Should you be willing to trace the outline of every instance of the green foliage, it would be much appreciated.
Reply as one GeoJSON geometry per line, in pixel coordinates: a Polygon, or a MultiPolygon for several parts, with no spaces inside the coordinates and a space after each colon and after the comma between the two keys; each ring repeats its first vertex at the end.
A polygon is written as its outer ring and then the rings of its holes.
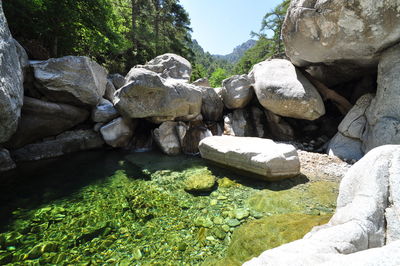
{"type": "Polygon", "coordinates": [[[219,87],[222,85],[222,81],[227,78],[229,77],[229,73],[224,69],[222,68],[218,68],[211,74],[210,81],[210,85],[213,87],[219,87]]]}

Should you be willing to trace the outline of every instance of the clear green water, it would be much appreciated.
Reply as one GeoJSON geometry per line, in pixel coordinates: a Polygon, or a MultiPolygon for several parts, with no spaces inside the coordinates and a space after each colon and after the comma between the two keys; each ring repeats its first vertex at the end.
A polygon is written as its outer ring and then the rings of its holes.
{"type": "Polygon", "coordinates": [[[0,176],[0,264],[25,265],[214,265],[237,265],[267,249],[300,238],[313,226],[326,222],[334,211],[338,184],[322,181],[312,183],[304,176],[273,183],[256,181],[210,164],[197,157],[169,157],[156,153],[125,154],[121,152],[92,151],[68,156],[60,159],[26,164],[16,171],[0,176]],[[210,172],[217,178],[218,184],[212,192],[195,195],[188,193],[183,189],[186,177],[210,172]]]}

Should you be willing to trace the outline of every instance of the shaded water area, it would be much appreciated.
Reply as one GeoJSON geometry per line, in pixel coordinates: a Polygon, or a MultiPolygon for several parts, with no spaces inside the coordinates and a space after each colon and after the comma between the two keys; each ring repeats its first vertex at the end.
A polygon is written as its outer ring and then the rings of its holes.
{"type": "Polygon", "coordinates": [[[300,238],[314,226],[328,222],[334,210],[338,188],[338,183],[326,181],[309,181],[307,177],[303,176],[272,183],[250,179],[237,173],[213,165],[199,158],[182,156],[169,157],[156,153],[129,153],[110,151],[91,151],[74,154],[57,159],[21,165],[17,170],[3,174],[0,179],[0,264],[27,265],[39,265],[48,264],[65,265],[69,264],[92,265],[238,265],[265,250],[300,238]],[[217,178],[217,184],[211,193],[191,194],[184,190],[185,180],[191,175],[211,175],[217,178]]]}

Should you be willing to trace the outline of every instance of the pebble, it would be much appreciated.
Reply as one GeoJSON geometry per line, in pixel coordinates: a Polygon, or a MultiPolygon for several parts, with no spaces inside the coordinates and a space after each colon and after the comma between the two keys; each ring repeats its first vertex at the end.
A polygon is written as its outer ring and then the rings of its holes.
{"type": "Polygon", "coordinates": [[[228,232],[230,231],[230,229],[229,225],[222,225],[222,227],[221,227],[223,231],[228,232]]]}
{"type": "Polygon", "coordinates": [[[240,221],[237,219],[229,219],[226,221],[227,225],[229,225],[231,227],[236,227],[236,226],[240,225],[240,221]]]}
{"type": "Polygon", "coordinates": [[[248,210],[244,209],[237,209],[234,211],[234,215],[236,219],[241,220],[248,217],[250,214],[248,210]]]}
{"type": "Polygon", "coordinates": [[[142,254],[140,249],[138,248],[137,248],[133,250],[132,254],[132,258],[135,260],[140,260],[142,258],[142,254]]]}
{"type": "Polygon", "coordinates": [[[224,219],[222,217],[218,216],[216,218],[215,216],[213,220],[214,224],[219,225],[223,224],[224,223],[224,219]]]}
{"type": "Polygon", "coordinates": [[[210,201],[210,205],[213,206],[217,205],[218,203],[219,202],[215,199],[214,199],[210,201]]]}

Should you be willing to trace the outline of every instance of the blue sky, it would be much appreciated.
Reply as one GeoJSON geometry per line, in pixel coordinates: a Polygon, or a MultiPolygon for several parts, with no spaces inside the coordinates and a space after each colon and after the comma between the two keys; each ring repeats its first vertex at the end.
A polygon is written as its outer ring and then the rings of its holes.
{"type": "Polygon", "coordinates": [[[258,32],[261,26],[261,20],[266,13],[282,2],[282,0],[179,0],[189,14],[191,19],[191,26],[193,30],[192,37],[197,40],[204,49],[212,54],[228,54],[232,52],[233,48],[250,39],[250,32],[254,31],[258,32]]]}

